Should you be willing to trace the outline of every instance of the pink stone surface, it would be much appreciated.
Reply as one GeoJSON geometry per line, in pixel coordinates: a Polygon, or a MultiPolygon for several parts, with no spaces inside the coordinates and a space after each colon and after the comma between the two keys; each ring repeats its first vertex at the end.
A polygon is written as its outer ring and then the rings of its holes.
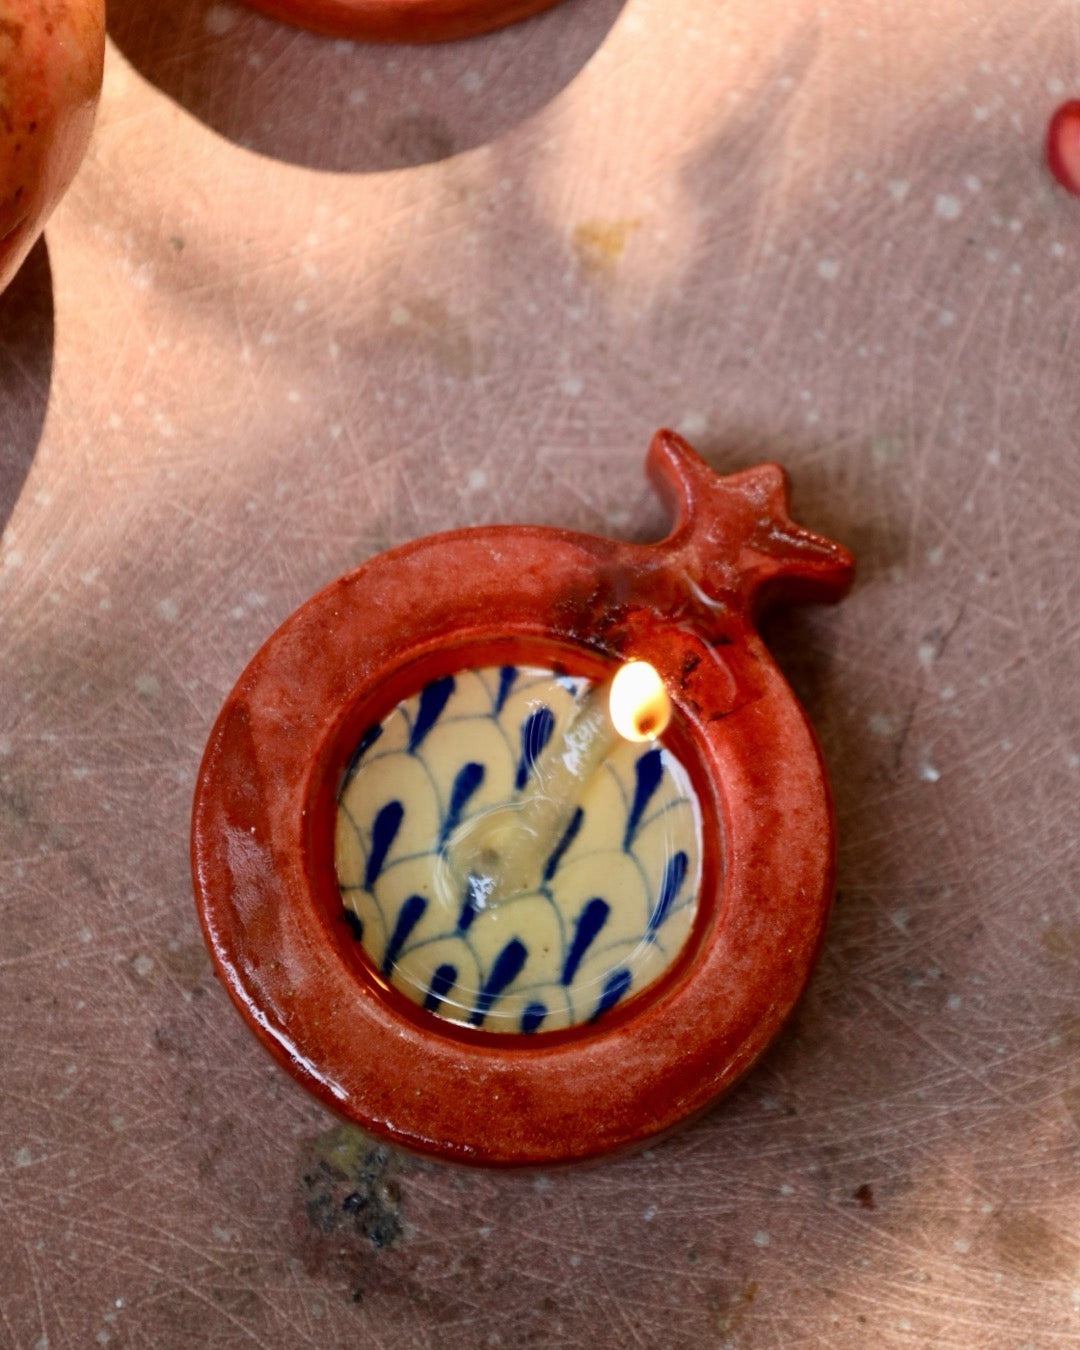
{"type": "Polygon", "coordinates": [[[340,47],[226,5],[182,0],[170,7],[116,3],[99,128],[83,170],[0,309],[0,1006],[6,1049],[0,1060],[0,1344],[7,1346],[705,1346],[1048,1346],[1076,1343],[1080,1310],[1077,1210],[1080,702],[1077,696],[1080,332],[1075,320],[1080,218],[1041,155],[1047,117],[1078,85],[1073,12],[963,0],[908,6],[573,0],[518,28],[438,51],[340,47]],[[376,550],[440,528],[513,519],[644,539],[661,521],[640,473],[641,446],[661,423],[678,425],[724,470],[777,458],[792,472],[794,515],[853,546],[861,580],[843,607],[782,617],[769,634],[821,737],[838,805],[839,897],[821,963],[792,1026],[732,1097],[650,1153],[581,1171],[527,1175],[467,1173],[371,1150],[286,1079],[256,1044],[209,973],[190,895],[186,833],[194,774],[215,711],[254,649],[307,594],[376,550]]]}

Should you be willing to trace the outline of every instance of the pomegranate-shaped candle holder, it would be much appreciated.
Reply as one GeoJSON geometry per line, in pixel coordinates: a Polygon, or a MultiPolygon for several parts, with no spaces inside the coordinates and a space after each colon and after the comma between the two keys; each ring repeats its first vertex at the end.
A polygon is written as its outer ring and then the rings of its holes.
{"type": "Polygon", "coordinates": [[[467,1163],[542,1165],[582,1159],[647,1141],[707,1106],[755,1061],[784,1022],[804,986],[821,943],[834,885],[833,818],[821,756],[805,716],[754,627],[757,614],[772,601],[839,600],[850,584],[853,562],[844,548],[790,521],[784,472],[772,463],[721,477],[672,431],[658,432],[649,450],[648,471],[675,515],[672,531],[657,544],[624,543],[555,529],[509,525],[461,530],[422,539],[376,556],[310,598],[265,642],[227,699],[208,741],[196,792],[191,839],[195,890],[204,931],[221,979],[254,1032],[293,1076],[354,1123],[408,1149],[467,1163]]]}

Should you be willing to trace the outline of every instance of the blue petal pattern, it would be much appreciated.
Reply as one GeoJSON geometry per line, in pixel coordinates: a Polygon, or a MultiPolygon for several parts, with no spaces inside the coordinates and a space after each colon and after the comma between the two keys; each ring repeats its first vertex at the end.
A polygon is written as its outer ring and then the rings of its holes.
{"type": "Polygon", "coordinates": [[[393,800],[383,806],[375,818],[372,828],[372,842],[365,873],[365,886],[370,890],[381,873],[387,855],[396,837],[404,815],[404,809],[400,801],[393,800]]]}
{"type": "Polygon", "coordinates": [[[409,750],[414,754],[443,711],[455,687],[454,676],[446,676],[428,684],[421,693],[418,713],[411,732],[409,742],[409,750]]]}
{"type": "Polygon", "coordinates": [[[663,774],[662,752],[657,747],[642,754],[635,764],[635,790],[632,804],[627,819],[623,843],[624,852],[629,850],[647,807],[660,784],[663,774]]]}
{"type": "Polygon", "coordinates": [[[531,712],[521,727],[521,751],[515,781],[515,788],[519,792],[525,787],[537,758],[550,740],[555,724],[554,716],[548,707],[544,706],[531,712]]]}
{"type": "Polygon", "coordinates": [[[561,982],[565,987],[571,984],[588,949],[604,925],[610,913],[610,905],[600,897],[595,897],[586,904],[577,918],[574,936],[561,975],[561,982]]]}
{"type": "Polygon", "coordinates": [[[496,997],[520,974],[528,956],[528,950],[520,939],[514,937],[505,945],[496,958],[490,974],[478,994],[474,1008],[468,1019],[473,1026],[481,1026],[496,997]]]}

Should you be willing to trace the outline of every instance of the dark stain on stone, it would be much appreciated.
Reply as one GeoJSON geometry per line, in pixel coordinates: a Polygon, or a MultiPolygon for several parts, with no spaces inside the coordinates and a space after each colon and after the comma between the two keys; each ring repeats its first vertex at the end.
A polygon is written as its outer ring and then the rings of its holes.
{"type": "Polygon", "coordinates": [[[305,1217],[319,1239],[333,1239],[337,1249],[345,1239],[377,1251],[389,1247],[401,1234],[401,1196],[397,1177],[400,1167],[399,1154],[385,1145],[377,1143],[353,1127],[342,1125],[306,1141],[301,1156],[300,1184],[305,1217]]]}
{"type": "Polygon", "coordinates": [[[1042,933],[1042,944],[1044,951],[1048,957],[1055,961],[1070,962],[1080,959],[1080,923],[1071,925],[1050,925],[1042,933]]]}
{"type": "Polygon", "coordinates": [[[1080,1253],[1068,1239],[1039,1214],[1024,1210],[1000,1215],[994,1234],[995,1247],[1001,1263],[1017,1273],[1035,1279],[1051,1279],[1070,1275],[1080,1263],[1080,1253]]]}
{"type": "Polygon", "coordinates": [[[872,1210],[876,1208],[876,1204],[872,1187],[867,1183],[863,1183],[853,1192],[852,1199],[857,1202],[860,1207],[865,1209],[872,1210]]]}

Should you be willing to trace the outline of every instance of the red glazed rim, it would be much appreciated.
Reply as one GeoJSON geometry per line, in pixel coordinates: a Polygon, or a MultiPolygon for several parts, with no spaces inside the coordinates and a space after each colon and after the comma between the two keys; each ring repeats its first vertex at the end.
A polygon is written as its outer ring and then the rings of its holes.
{"type": "Polygon", "coordinates": [[[736,1080],[771,1041],[803,988],[822,940],[833,884],[833,822],[820,753],[801,710],[748,620],[766,587],[837,599],[850,581],[851,558],[837,546],[792,525],[786,516],[782,474],[773,465],[719,479],[672,433],[660,433],[651,449],[651,470],[680,513],[673,533],[658,545],[634,545],[530,527],[494,527],[430,537],[377,556],[318,593],[291,616],[257,654],[226,701],[208,743],[197,786],[192,829],[193,872],[201,922],[221,978],[252,1029],[286,1069],[329,1105],[362,1127],[411,1149],[467,1163],[544,1165],[590,1157],[648,1141],[704,1107],[736,1080]],[[499,645],[594,671],[633,655],[653,662],[672,692],[681,718],[673,746],[694,776],[705,818],[723,825],[704,839],[700,918],[682,960],[664,980],[598,1024],[573,1033],[531,1036],[461,1033],[386,989],[334,930],[336,894],[327,830],[341,767],[361,723],[395,703],[430,671],[481,663],[499,645]],[[743,588],[719,603],[704,593],[720,581],[743,588]]]}
{"type": "Polygon", "coordinates": [[[280,20],[329,36],[371,41],[429,43],[468,37],[496,29],[524,19],[553,6],[559,0],[247,0],[248,4],[280,20]]]}

